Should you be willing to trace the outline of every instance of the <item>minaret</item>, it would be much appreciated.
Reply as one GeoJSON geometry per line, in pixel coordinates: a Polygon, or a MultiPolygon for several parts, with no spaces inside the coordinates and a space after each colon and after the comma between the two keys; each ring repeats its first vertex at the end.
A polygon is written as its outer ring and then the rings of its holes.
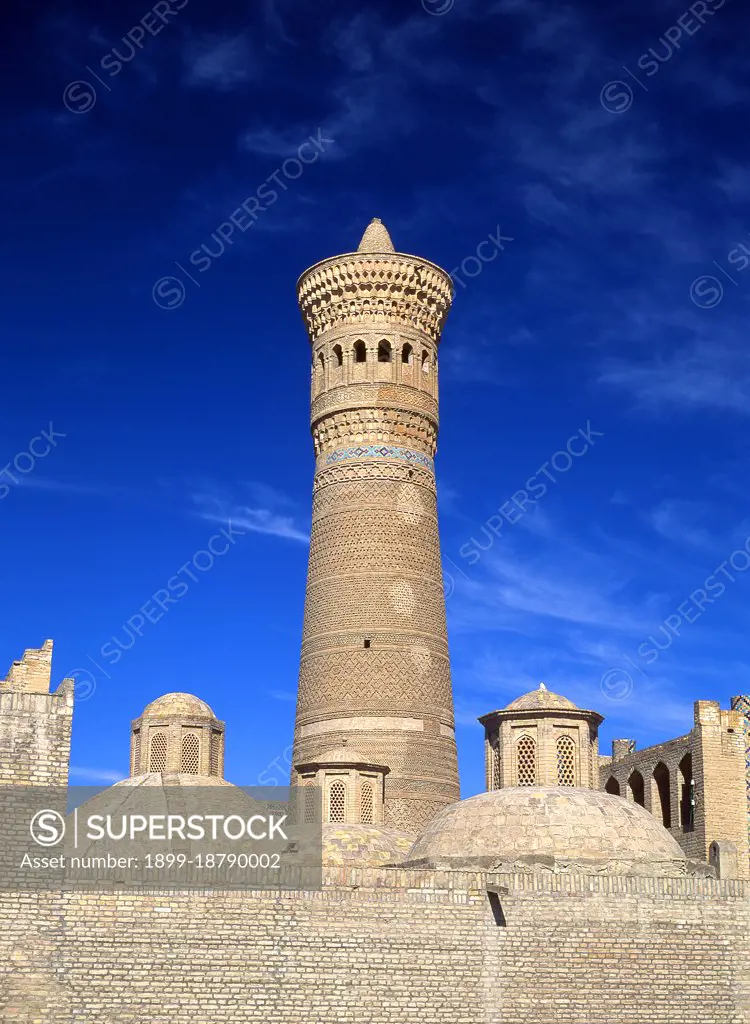
{"type": "Polygon", "coordinates": [[[421,258],[396,252],[385,226],[376,218],[368,227],[356,252],[327,259],[306,270],[298,284],[298,300],[312,345],[311,426],[316,457],[311,541],[294,743],[293,766],[319,761],[326,751],[350,743],[372,764],[386,766],[384,825],[416,833],[445,805],[460,798],[433,465],[438,427],[437,348],[452,297],[452,283],[446,271],[421,258]]]}

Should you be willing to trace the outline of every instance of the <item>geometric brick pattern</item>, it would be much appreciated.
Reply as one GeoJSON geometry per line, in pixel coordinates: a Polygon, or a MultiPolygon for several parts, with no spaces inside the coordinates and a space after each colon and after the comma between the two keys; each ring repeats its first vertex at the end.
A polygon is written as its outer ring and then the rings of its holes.
{"type": "MultiPolygon", "coordinates": [[[[414,411],[357,409],[329,413],[324,420],[315,422],[312,431],[315,453],[322,457],[318,465],[330,465],[344,458],[380,458],[389,457],[389,448],[403,446],[420,454],[433,455],[436,447],[437,427],[436,422],[423,413],[414,411]],[[363,448],[361,453],[334,457],[334,450],[363,448]],[[379,452],[380,446],[385,446],[386,452],[379,452]]],[[[431,459],[424,461],[406,454],[392,456],[432,469],[431,459]]]]}
{"type": "Polygon", "coordinates": [[[378,478],[377,482],[368,474],[363,480],[331,481],[328,486],[320,487],[313,494],[313,518],[319,523],[330,511],[338,515],[347,510],[361,514],[365,500],[369,510],[382,509],[391,515],[394,510],[435,518],[437,514],[434,478],[430,477],[430,487],[424,486],[422,482],[404,482],[378,478]]]}
{"type": "Polygon", "coordinates": [[[426,673],[419,673],[412,651],[371,649],[346,650],[305,657],[300,673],[298,698],[300,706],[305,709],[305,721],[326,717],[337,717],[343,713],[356,715],[365,704],[370,712],[385,715],[392,712],[408,715],[421,715],[428,706],[431,714],[447,724],[452,720],[452,703],[448,657],[433,662],[426,673]]]}
{"type": "MultiPolygon", "coordinates": [[[[396,361],[395,365],[398,375],[397,382],[385,384],[378,382],[356,384],[350,383],[347,388],[347,405],[352,409],[364,407],[369,408],[383,404],[390,408],[426,412],[436,424],[438,417],[438,406],[436,398],[430,392],[400,385],[413,384],[413,375],[407,378],[407,368],[396,361]]],[[[314,397],[311,408],[311,418],[315,421],[340,404],[335,390],[325,391],[314,397]]],[[[331,347],[336,341],[336,336],[334,332],[328,337],[331,347]]],[[[399,348],[398,336],[395,336],[395,349],[399,348]]],[[[348,333],[345,329],[343,337],[348,333]]]]}
{"type": "Polygon", "coordinates": [[[390,561],[406,573],[431,577],[438,587],[442,586],[439,548],[434,520],[425,522],[425,516],[399,510],[375,509],[362,509],[359,514],[350,507],[336,515],[314,519],[311,535],[310,582],[353,571],[381,571],[390,561]],[[414,538],[417,533],[423,534],[424,540],[417,545],[414,538]]]}
{"type": "Polygon", "coordinates": [[[376,479],[409,482],[435,492],[435,481],[433,473],[419,466],[389,461],[378,464],[374,462],[360,463],[356,462],[340,463],[333,467],[318,466],[313,484],[313,493],[316,497],[330,484],[359,480],[372,481],[376,479]]]}
{"type": "Polygon", "coordinates": [[[326,332],[345,325],[352,325],[351,338],[356,339],[358,327],[381,327],[387,335],[401,325],[418,330],[426,342],[437,345],[452,299],[452,284],[446,272],[425,260],[397,253],[367,254],[354,253],[324,260],[309,269],[301,278],[298,287],[298,299],[310,338],[314,342],[326,332]]]}

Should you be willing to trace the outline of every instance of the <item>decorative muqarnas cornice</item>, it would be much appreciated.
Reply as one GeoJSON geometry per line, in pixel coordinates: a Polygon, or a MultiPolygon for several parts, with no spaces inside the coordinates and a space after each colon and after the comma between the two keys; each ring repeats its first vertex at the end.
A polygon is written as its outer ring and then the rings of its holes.
{"type": "Polygon", "coordinates": [[[331,258],[318,263],[304,273],[298,283],[298,300],[310,338],[314,340],[327,330],[341,325],[378,322],[403,324],[421,330],[437,345],[451,304],[453,288],[449,275],[436,265],[417,257],[399,253],[370,255],[356,253],[331,258]]]}

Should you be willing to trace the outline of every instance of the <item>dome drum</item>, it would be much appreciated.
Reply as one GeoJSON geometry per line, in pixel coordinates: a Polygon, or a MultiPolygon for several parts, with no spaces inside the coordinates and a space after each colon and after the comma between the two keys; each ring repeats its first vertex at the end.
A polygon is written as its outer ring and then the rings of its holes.
{"type": "Polygon", "coordinates": [[[578,708],[572,701],[547,689],[542,682],[539,688],[514,700],[504,709],[488,713],[479,719],[485,730],[486,789],[491,790],[515,786],[556,786],[598,789],[598,730],[603,718],[598,712],[578,708]]]}
{"type": "Polygon", "coordinates": [[[142,715],[131,723],[131,777],[150,773],[179,773],[223,779],[225,724],[216,718],[210,706],[191,694],[173,693],[162,696],[148,705],[142,715]]]}
{"type": "Polygon", "coordinates": [[[304,794],[305,820],[321,820],[325,823],[355,826],[382,826],[384,821],[385,777],[389,772],[388,766],[371,763],[361,752],[347,746],[325,751],[319,758],[294,764],[295,785],[301,786],[304,794]]]}

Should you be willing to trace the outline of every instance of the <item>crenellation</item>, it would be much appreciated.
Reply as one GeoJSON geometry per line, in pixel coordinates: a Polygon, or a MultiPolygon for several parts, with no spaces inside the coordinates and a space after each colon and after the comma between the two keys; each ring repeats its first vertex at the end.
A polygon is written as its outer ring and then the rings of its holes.
{"type": "Polygon", "coordinates": [[[5,679],[0,681],[0,692],[9,691],[48,694],[50,689],[53,640],[46,640],[40,648],[36,649],[32,648],[25,650],[21,659],[13,662],[5,679]]]}

